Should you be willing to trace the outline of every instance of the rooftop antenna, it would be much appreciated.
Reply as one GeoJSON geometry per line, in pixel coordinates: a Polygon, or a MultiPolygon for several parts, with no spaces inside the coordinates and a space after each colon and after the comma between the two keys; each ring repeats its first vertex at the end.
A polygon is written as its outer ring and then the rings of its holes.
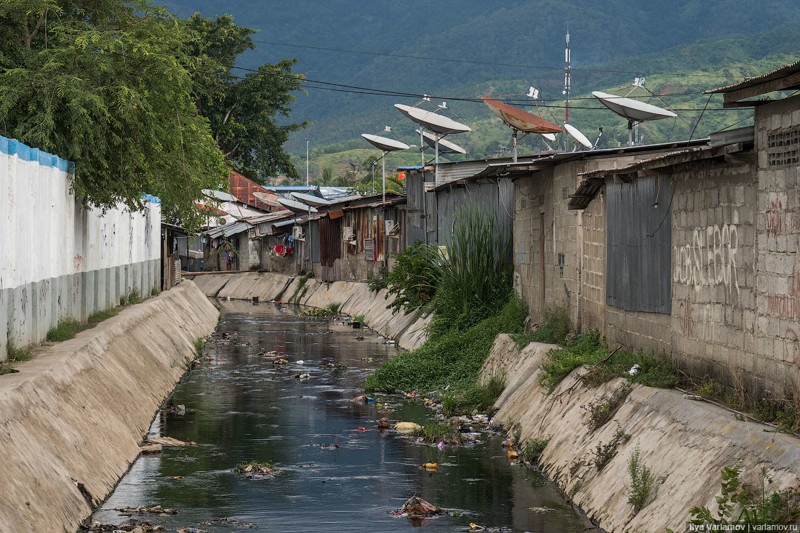
{"type": "Polygon", "coordinates": [[[567,28],[566,37],[565,60],[565,68],[564,89],[563,93],[565,96],[565,123],[569,123],[569,95],[571,82],[570,65],[570,41],[569,32],[567,28]]]}

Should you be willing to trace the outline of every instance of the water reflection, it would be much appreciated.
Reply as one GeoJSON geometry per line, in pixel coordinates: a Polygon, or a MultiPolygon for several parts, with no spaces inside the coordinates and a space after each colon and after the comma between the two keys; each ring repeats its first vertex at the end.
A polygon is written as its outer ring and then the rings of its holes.
{"type": "Polygon", "coordinates": [[[405,404],[398,397],[385,400],[394,408],[389,414],[379,412],[376,403],[355,403],[350,400],[361,393],[360,385],[368,372],[397,351],[378,336],[325,320],[304,318],[275,305],[224,301],[220,323],[206,350],[207,361],[184,377],[169,402],[187,407],[183,416],[164,408],[150,430],[154,433],[196,443],[197,447],[165,448],[161,455],[140,457],[92,520],[104,523],[126,524],[127,519],[113,508],[159,505],[180,510],[176,516],[133,515],[176,531],[180,527],[194,527],[204,531],[232,531],[250,524],[270,531],[390,531],[411,529],[409,521],[389,515],[413,494],[457,513],[423,523],[427,531],[466,531],[472,522],[489,527],[503,527],[518,531],[583,531],[591,525],[531,469],[508,465],[497,437],[472,447],[447,448],[443,451],[376,429],[380,417],[424,423],[431,414],[418,403],[405,404]],[[271,463],[281,471],[275,478],[247,479],[232,470],[239,463],[253,460],[271,463]],[[259,354],[272,350],[288,353],[289,365],[276,365],[259,354]],[[425,471],[419,466],[427,462],[438,462],[439,471],[425,471]],[[555,509],[544,514],[533,514],[531,506],[555,509]],[[298,374],[309,374],[308,379],[298,379],[298,374]]]}

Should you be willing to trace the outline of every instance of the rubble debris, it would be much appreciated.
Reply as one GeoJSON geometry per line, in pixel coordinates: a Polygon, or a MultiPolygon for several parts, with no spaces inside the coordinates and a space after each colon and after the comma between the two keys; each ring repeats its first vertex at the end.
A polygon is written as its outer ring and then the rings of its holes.
{"type": "Polygon", "coordinates": [[[272,463],[268,462],[262,462],[252,461],[248,463],[241,463],[234,468],[234,472],[242,474],[247,478],[254,479],[259,479],[267,477],[273,477],[280,471],[273,467],[272,463]]]}
{"type": "Polygon", "coordinates": [[[140,453],[144,455],[162,453],[162,444],[145,444],[140,446],[140,453]]]}
{"type": "Polygon", "coordinates": [[[388,418],[384,417],[380,418],[382,419],[379,419],[377,424],[379,429],[388,429],[390,426],[390,422],[388,418]]]}
{"type": "Polygon", "coordinates": [[[114,508],[114,510],[124,515],[130,515],[135,513],[144,514],[152,514],[160,516],[178,515],[178,509],[164,508],[160,505],[157,505],[152,507],[143,506],[133,507],[122,507],[114,508]]]}

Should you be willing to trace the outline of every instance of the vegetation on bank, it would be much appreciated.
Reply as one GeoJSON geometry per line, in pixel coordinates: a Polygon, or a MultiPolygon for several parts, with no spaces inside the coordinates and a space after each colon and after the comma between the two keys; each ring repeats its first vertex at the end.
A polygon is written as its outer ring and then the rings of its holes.
{"type": "Polygon", "coordinates": [[[484,409],[489,407],[502,389],[502,383],[496,380],[483,387],[477,384],[480,370],[498,333],[521,333],[527,312],[523,303],[512,295],[510,249],[510,239],[499,237],[495,220],[471,205],[458,211],[446,258],[437,248],[419,243],[399,253],[395,271],[388,278],[390,290],[401,302],[394,310],[424,308],[433,313],[427,342],[416,350],[399,354],[370,375],[365,382],[365,390],[373,392],[415,391],[442,397],[446,411],[453,413],[474,408],[484,409]]]}
{"type": "Polygon", "coordinates": [[[10,343],[7,348],[7,359],[0,361],[0,375],[16,372],[13,365],[17,362],[25,361],[31,359],[33,355],[30,347],[24,348],[17,348],[12,344],[10,343]]]}

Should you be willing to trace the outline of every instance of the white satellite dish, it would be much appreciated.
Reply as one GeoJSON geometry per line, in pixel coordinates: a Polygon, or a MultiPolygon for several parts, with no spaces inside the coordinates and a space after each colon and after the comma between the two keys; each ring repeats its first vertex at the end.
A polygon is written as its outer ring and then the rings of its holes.
{"type": "Polygon", "coordinates": [[[383,151],[386,152],[401,150],[406,150],[410,148],[410,146],[400,141],[386,137],[369,134],[362,134],[362,137],[374,146],[383,151]]]}
{"type": "Polygon", "coordinates": [[[674,112],[649,104],[633,99],[597,91],[591,93],[602,103],[607,107],[619,115],[631,121],[641,122],[646,121],[678,117],[674,112]]]}
{"type": "Polygon", "coordinates": [[[545,133],[541,134],[543,138],[547,140],[552,142],[556,140],[556,135],[551,133],[545,133]]]}
{"type": "Polygon", "coordinates": [[[593,146],[589,139],[582,134],[577,128],[565,122],[564,128],[570,136],[574,138],[575,140],[586,148],[590,150],[593,146]]]}
{"type": "Polygon", "coordinates": [[[279,197],[278,202],[283,206],[293,211],[300,212],[316,213],[317,211],[315,208],[301,202],[283,197],[279,197]]]}
{"type": "Polygon", "coordinates": [[[200,192],[207,197],[222,201],[236,202],[240,201],[236,197],[226,192],[217,190],[209,189],[204,189],[200,192]]]}
{"type": "Polygon", "coordinates": [[[649,104],[633,99],[610,94],[599,91],[593,91],[593,95],[602,103],[607,107],[628,121],[629,147],[634,144],[633,128],[636,124],[638,138],[638,122],[658,120],[666,118],[673,118],[678,116],[674,112],[649,104]]]}
{"type": "MultiPolygon", "coordinates": [[[[448,153],[466,154],[466,150],[462,147],[454,143],[440,138],[438,141],[439,152],[447,154],[448,153]]],[[[416,130],[423,138],[425,143],[432,147],[436,147],[437,136],[431,134],[422,130],[416,130]]]]}
{"type": "MultiPolygon", "coordinates": [[[[386,154],[393,151],[406,150],[410,148],[410,146],[400,141],[386,137],[369,134],[362,134],[362,137],[374,146],[381,150],[383,154],[381,158],[382,166],[382,201],[385,202],[385,166],[386,154]]],[[[385,131],[390,131],[388,125],[385,131]]]]}
{"type": "Polygon", "coordinates": [[[410,119],[436,133],[442,134],[463,133],[470,132],[471,128],[464,124],[460,123],[445,116],[437,114],[431,111],[427,111],[423,109],[402,104],[395,104],[396,108],[410,119]]]}
{"type": "Polygon", "coordinates": [[[316,207],[323,207],[331,205],[330,201],[320,197],[313,195],[304,193],[296,192],[290,192],[291,196],[304,204],[316,207]]]}

